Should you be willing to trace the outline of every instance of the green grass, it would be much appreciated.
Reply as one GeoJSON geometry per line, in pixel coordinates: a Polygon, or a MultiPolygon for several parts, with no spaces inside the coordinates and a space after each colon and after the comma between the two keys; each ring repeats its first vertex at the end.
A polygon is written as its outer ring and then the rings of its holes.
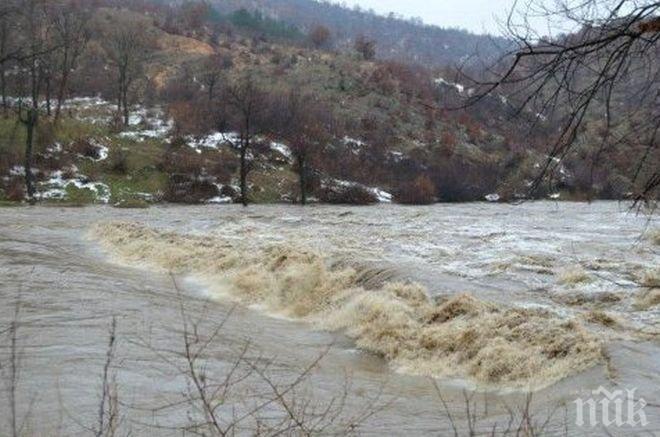
{"type": "Polygon", "coordinates": [[[23,203],[21,202],[12,201],[0,199],[0,207],[18,207],[23,206],[23,203]]]}
{"type": "Polygon", "coordinates": [[[250,174],[249,179],[253,187],[249,194],[250,200],[255,203],[277,203],[282,201],[282,195],[290,192],[296,188],[297,176],[292,172],[286,170],[282,172],[273,172],[255,171],[250,174]]]}
{"type": "Polygon", "coordinates": [[[168,179],[166,174],[155,170],[144,169],[132,175],[107,175],[102,179],[110,187],[111,195],[110,202],[115,203],[136,198],[138,193],[145,193],[154,194],[160,192],[164,192],[167,186],[168,179]]]}
{"type": "Polygon", "coordinates": [[[113,204],[114,208],[135,209],[145,209],[150,207],[150,204],[146,200],[135,198],[130,198],[128,199],[123,199],[118,202],[113,204]]]}

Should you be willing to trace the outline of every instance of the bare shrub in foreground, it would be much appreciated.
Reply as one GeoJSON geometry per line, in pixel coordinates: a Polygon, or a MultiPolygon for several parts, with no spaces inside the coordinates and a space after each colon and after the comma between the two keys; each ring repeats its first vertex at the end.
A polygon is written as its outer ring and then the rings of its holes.
{"type": "Polygon", "coordinates": [[[334,434],[341,435],[354,434],[362,423],[382,409],[386,405],[381,401],[382,389],[357,410],[347,410],[346,405],[351,380],[346,379],[343,392],[325,401],[318,401],[306,396],[304,385],[311,377],[314,371],[330,350],[330,346],[288,380],[276,375],[281,369],[277,369],[273,360],[254,350],[248,341],[239,346],[237,357],[230,363],[227,371],[218,373],[211,368],[213,364],[209,348],[222,334],[223,329],[233,310],[216,326],[206,326],[208,307],[194,317],[187,311],[181,291],[173,277],[174,286],[178,295],[182,329],[182,350],[175,353],[159,350],[146,342],[140,343],[173,367],[186,381],[186,388],[182,400],[155,407],[153,411],[172,411],[184,405],[188,408],[188,423],[178,426],[155,425],[157,428],[201,435],[225,436],[248,432],[252,435],[305,435],[334,434]],[[259,385],[260,389],[255,391],[255,385],[259,385]]]}

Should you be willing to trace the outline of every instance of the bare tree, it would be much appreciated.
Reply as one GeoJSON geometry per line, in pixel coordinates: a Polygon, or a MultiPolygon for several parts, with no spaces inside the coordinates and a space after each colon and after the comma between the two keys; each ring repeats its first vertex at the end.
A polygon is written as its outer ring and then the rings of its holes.
{"type": "Polygon", "coordinates": [[[373,60],[376,55],[376,41],[369,39],[363,35],[359,35],[356,39],[354,43],[354,47],[357,53],[361,55],[364,60],[373,60]]]}
{"type": "Polygon", "coordinates": [[[342,391],[326,400],[312,400],[302,387],[309,382],[320,363],[327,355],[332,345],[327,347],[308,363],[303,365],[289,377],[282,377],[281,371],[271,359],[251,346],[249,341],[237,345],[236,358],[226,364],[223,371],[218,372],[219,367],[211,365],[215,362],[213,348],[223,337],[223,327],[232,316],[233,310],[229,311],[222,321],[211,323],[208,314],[216,308],[208,303],[193,313],[187,307],[190,303],[172,276],[175,290],[178,296],[182,343],[181,350],[159,349],[148,341],[140,341],[139,344],[154,353],[163,362],[168,364],[188,382],[180,400],[167,400],[164,405],[142,408],[148,411],[168,412],[184,406],[188,409],[188,423],[177,425],[154,425],[159,429],[177,431],[185,434],[216,436],[251,435],[354,435],[364,422],[387,406],[382,400],[383,387],[364,399],[360,407],[349,409],[346,404],[351,382],[347,377],[342,391]]]}
{"type": "Polygon", "coordinates": [[[68,90],[70,73],[76,68],[79,59],[90,37],[88,24],[90,17],[89,10],[83,2],[78,0],[63,0],[52,3],[50,13],[53,23],[54,33],[59,49],[55,55],[57,80],[57,104],[55,112],[55,120],[59,119],[62,106],[68,90]]]}
{"type": "Polygon", "coordinates": [[[633,197],[636,202],[652,200],[660,184],[660,107],[658,103],[660,96],[660,1],[610,0],[560,1],[552,3],[542,0],[532,0],[523,8],[513,8],[505,27],[517,46],[495,65],[485,79],[476,79],[477,90],[467,102],[473,104],[494,93],[505,93],[518,113],[539,114],[557,124],[558,132],[548,153],[548,157],[531,187],[534,192],[545,179],[552,179],[561,167],[561,163],[581,138],[590,120],[604,118],[604,129],[592,158],[594,165],[601,160],[605,152],[617,147],[627,147],[637,160],[630,176],[636,190],[633,197]],[[547,36],[539,34],[530,23],[540,17],[571,29],[572,33],[547,36]]]}
{"type": "Polygon", "coordinates": [[[318,49],[322,48],[327,47],[330,42],[331,38],[331,32],[326,26],[318,25],[313,28],[309,34],[309,39],[312,44],[318,49]]]}
{"type": "Polygon", "coordinates": [[[203,60],[199,74],[199,81],[205,86],[207,93],[209,103],[213,100],[216,88],[226,71],[230,69],[233,65],[233,62],[230,56],[216,53],[203,60]]]}
{"type": "Polygon", "coordinates": [[[12,43],[14,39],[11,24],[12,15],[11,2],[7,2],[0,10],[0,90],[2,107],[5,115],[8,113],[7,90],[7,68],[12,55],[15,50],[12,43]]]}
{"type": "Polygon", "coordinates": [[[43,70],[40,66],[44,62],[44,57],[53,51],[56,47],[51,40],[46,11],[46,0],[21,0],[19,7],[20,12],[17,16],[17,29],[22,37],[19,41],[20,47],[19,66],[27,72],[25,76],[31,99],[29,106],[26,110],[21,102],[18,106],[18,117],[26,129],[26,142],[24,166],[27,196],[30,202],[34,202],[34,197],[36,192],[34,184],[34,176],[32,172],[34,136],[39,117],[39,99],[41,95],[41,89],[43,70]]]}
{"type": "Polygon", "coordinates": [[[97,427],[93,430],[96,437],[111,437],[115,435],[117,431],[119,422],[119,403],[116,380],[113,370],[116,358],[117,337],[116,332],[117,325],[116,318],[113,317],[110,327],[108,344],[106,352],[106,357],[103,369],[102,376],[101,394],[99,403],[97,427]]]}
{"type": "Polygon", "coordinates": [[[228,84],[225,90],[225,96],[228,112],[224,112],[222,123],[238,132],[238,140],[234,142],[234,146],[239,150],[240,158],[240,180],[241,202],[244,206],[248,206],[248,195],[247,178],[252,164],[248,161],[252,159],[251,153],[255,138],[260,134],[266,132],[267,94],[258,86],[252,73],[248,71],[228,84]]]}
{"type": "Polygon", "coordinates": [[[126,15],[106,25],[102,42],[103,47],[111,63],[116,70],[117,80],[117,108],[123,119],[124,126],[128,126],[129,122],[130,108],[129,97],[134,83],[144,75],[144,67],[147,60],[153,43],[147,29],[148,25],[143,19],[130,15],[126,15]]]}
{"type": "Polygon", "coordinates": [[[278,111],[282,119],[277,124],[276,132],[287,144],[290,148],[296,161],[296,169],[299,177],[300,201],[304,206],[307,201],[308,179],[310,162],[317,158],[331,139],[334,125],[334,118],[329,107],[320,102],[318,96],[309,94],[303,95],[292,89],[283,99],[283,103],[278,111]]]}

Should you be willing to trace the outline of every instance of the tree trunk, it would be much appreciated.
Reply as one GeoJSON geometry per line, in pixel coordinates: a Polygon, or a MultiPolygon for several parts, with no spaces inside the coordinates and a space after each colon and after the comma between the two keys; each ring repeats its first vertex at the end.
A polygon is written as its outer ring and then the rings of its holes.
{"type": "Polygon", "coordinates": [[[298,154],[299,179],[301,199],[301,204],[304,206],[307,202],[307,196],[306,187],[307,183],[306,176],[306,162],[305,155],[301,153],[302,154],[298,154]]]}
{"type": "Polygon", "coordinates": [[[124,91],[124,86],[125,78],[123,70],[120,67],[119,74],[118,84],[117,107],[117,113],[118,117],[121,117],[124,91]]]}
{"type": "Polygon", "coordinates": [[[35,202],[34,196],[36,191],[34,184],[34,177],[32,173],[33,147],[34,129],[37,123],[37,110],[33,109],[28,110],[27,119],[25,122],[27,138],[26,140],[25,159],[25,178],[28,201],[32,204],[35,202]]]}
{"type": "Polygon", "coordinates": [[[240,182],[241,198],[241,202],[244,207],[248,207],[247,188],[247,149],[249,143],[247,139],[241,139],[240,162],[240,182]]]}
{"type": "Polygon", "coordinates": [[[51,116],[51,80],[48,76],[45,80],[45,92],[46,106],[46,110],[47,116],[51,116]]]}
{"type": "Polygon", "coordinates": [[[213,93],[215,85],[216,84],[209,84],[208,97],[209,104],[211,101],[212,103],[213,97],[213,93]]]}
{"type": "Polygon", "coordinates": [[[69,74],[68,59],[69,57],[67,48],[65,48],[63,62],[62,72],[61,79],[59,85],[57,97],[57,104],[54,118],[57,123],[61,114],[61,110],[63,102],[64,101],[69,74]]]}
{"type": "Polygon", "coordinates": [[[124,126],[127,127],[129,126],[129,118],[130,118],[128,101],[127,94],[127,86],[124,87],[123,101],[124,121],[124,126]]]}
{"type": "Polygon", "coordinates": [[[6,91],[6,73],[3,65],[0,69],[0,90],[2,101],[2,105],[4,116],[7,117],[8,115],[8,107],[6,91]]]}

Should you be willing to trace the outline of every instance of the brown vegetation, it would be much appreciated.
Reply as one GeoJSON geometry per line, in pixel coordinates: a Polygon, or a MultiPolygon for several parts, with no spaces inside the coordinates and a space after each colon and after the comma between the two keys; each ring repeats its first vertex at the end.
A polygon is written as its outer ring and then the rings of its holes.
{"type": "Polygon", "coordinates": [[[420,205],[433,204],[436,200],[436,191],[435,186],[430,178],[425,175],[419,175],[414,181],[404,184],[397,192],[395,197],[396,201],[403,204],[420,205]]]}

